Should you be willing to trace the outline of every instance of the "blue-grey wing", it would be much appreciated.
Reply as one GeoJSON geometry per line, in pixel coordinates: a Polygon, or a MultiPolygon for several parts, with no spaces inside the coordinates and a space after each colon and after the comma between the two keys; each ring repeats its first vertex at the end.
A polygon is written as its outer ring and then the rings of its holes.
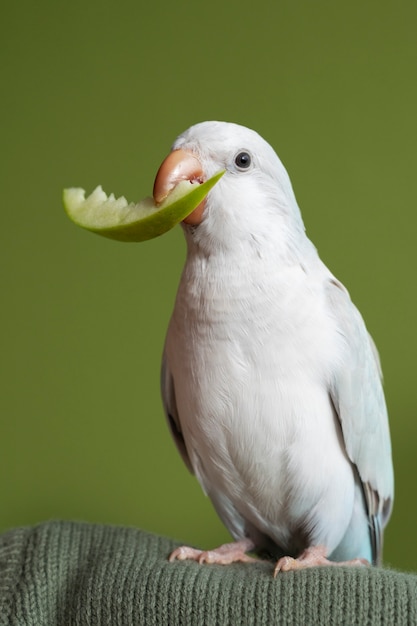
{"type": "Polygon", "coordinates": [[[331,397],[340,421],[347,453],[349,458],[356,467],[363,486],[371,528],[374,529],[374,553],[376,562],[380,555],[382,540],[382,531],[389,518],[393,502],[394,484],[390,436],[387,411],[382,385],[382,376],[378,353],[360,314],[352,302],[347,291],[335,278],[328,282],[328,301],[342,337],[344,346],[343,355],[331,384],[331,397]]]}
{"type": "Polygon", "coordinates": [[[179,415],[178,414],[175,393],[174,381],[168,366],[165,351],[162,358],[161,377],[161,394],[165,413],[172,436],[181,455],[187,467],[191,473],[194,473],[186,447],[185,441],[182,433],[179,415]]]}

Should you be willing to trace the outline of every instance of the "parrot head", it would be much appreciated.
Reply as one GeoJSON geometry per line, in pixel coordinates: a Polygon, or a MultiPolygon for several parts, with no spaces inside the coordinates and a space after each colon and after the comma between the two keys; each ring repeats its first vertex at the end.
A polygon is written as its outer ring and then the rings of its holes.
{"type": "Polygon", "coordinates": [[[202,183],[221,170],[225,170],[225,174],[199,206],[183,221],[184,228],[195,238],[209,237],[211,241],[231,242],[243,239],[270,238],[271,232],[304,233],[304,226],[287,171],[271,146],[255,131],[233,123],[210,121],[193,125],[175,140],[171,151],[160,167],[156,176],[153,193],[156,204],[160,204],[182,180],[202,183]]]}

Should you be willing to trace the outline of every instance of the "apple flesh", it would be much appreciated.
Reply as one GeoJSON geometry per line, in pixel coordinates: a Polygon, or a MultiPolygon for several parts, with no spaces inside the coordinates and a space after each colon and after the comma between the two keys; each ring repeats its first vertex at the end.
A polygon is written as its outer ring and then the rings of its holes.
{"type": "Polygon", "coordinates": [[[160,205],[156,206],[153,198],[146,198],[137,203],[128,203],[124,197],[115,198],[113,194],[107,195],[99,185],[86,199],[84,189],[78,188],[68,188],[63,191],[63,204],[69,218],[77,225],[90,231],[115,240],[130,242],[139,242],[151,239],[163,234],[185,219],[204,199],[208,193],[225,172],[222,171],[203,183],[192,183],[186,180],[180,182],[160,205]]]}

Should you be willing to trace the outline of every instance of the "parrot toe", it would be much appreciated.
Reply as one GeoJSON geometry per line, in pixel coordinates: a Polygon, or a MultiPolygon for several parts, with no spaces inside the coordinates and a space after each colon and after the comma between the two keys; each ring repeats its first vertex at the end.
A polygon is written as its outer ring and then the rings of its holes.
{"type": "Polygon", "coordinates": [[[274,577],[276,577],[279,572],[294,571],[299,569],[303,569],[311,567],[324,566],[367,566],[371,564],[366,559],[360,558],[356,558],[348,561],[334,562],[326,558],[327,550],[324,546],[315,546],[308,548],[297,558],[293,558],[289,556],[285,556],[279,559],[274,570],[274,577]]]}
{"type": "Polygon", "coordinates": [[[247,563],[259,561],[260,560],[250,556],[245,553],[254,548],[253,542],[248,539],[245,539],[231,543],[224,544],[213,550],[205,551],[185,546],[181,546],[172,552],[169,558],[170,562],[177,560],[193,560],[199,563],[203,563],[227,565],[236,562],[243,562],[247,563]]]}

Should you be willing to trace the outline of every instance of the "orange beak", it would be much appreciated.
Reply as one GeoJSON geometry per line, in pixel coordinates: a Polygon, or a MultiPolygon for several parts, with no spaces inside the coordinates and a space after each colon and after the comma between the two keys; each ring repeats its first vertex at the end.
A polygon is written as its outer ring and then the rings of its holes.
{"type": "MultiPolygon", "coordinates": [[[[153,193],[155,204],[159,205],[164,200],[180,181],[185,180],[198,183],[204,182],[204,177],[201,163],[197,157],[190,152],[180,149],[171,152],[162,163],[157,173],[154,184],[153,193]]],[[[198,225],[202,219],[205,206],[205,201],[204,199],[188,217],[184,219],[184,222],[191,225],[198,225]]]]}

